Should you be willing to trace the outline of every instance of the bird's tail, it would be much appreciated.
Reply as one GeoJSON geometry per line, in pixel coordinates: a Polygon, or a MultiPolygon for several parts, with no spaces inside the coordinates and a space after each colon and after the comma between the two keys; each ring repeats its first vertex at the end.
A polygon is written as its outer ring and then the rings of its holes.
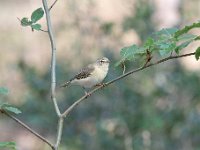
{"type": "Polygon", "coordinates": [[[71,82],[71,81],[72,80],[68,81],[65,83],[59,86],[61,88],[69,86],[71,82]]]}

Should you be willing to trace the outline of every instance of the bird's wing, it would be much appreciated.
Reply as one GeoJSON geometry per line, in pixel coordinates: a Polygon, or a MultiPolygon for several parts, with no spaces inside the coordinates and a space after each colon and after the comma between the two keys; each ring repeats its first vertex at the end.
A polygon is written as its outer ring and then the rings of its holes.
{"type": "Polygon", "coordinates": [[[81,71],[77,74],[75,76],[65,83],[59,86],[62,87],[66,87],[75,79],[79,79],[77,80],[82,79],[89,77],[95,68],[94,66],[90,64],[91,65],[89,65],[86,67],[80,70],[81,71]]]}
{"type": "Polygon", "coordinates": [[[95,69],[93,65],[88,65],[88,66],[82,69],[81,69],[79,73],[75,75],[74,79],[83,79],[89,77],[94,70],[95,69]]]}

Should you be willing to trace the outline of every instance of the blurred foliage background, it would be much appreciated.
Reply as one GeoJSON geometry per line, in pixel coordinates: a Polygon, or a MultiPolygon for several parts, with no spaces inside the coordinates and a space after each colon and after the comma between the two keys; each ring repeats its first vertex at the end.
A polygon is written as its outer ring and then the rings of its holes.
{"type": "MultiPolygon", "coordinates": [[[[76,108],[65,121],[61,146],[61,150],[78,150],[82,149],[93,150],[167,150],[200,150],[200,83],[199,64],[194,57],[171,61],[148,69],[128,77],[98,92],[76,108]]],[[[114,64],[119,58],[119,53],[121,48],[133,44],[142,44],[145,39],[154,32],[162,28],[175,27],[182,27],[197,21],[200,17],[200,1],[195,0],[100,0],[69,0],[65,1],[59,1],[51,11],[54,32],[56,37],[57,47],[57,82],[59,84],[68,79],[78,70],[86,64],[92,62],[102,56],[106,56],[112,60],[107,81],[121,74],[122,68],[114,68],[114,64]]],[[[18,116],[18,117],[53,142],[55,139],[57,120],[53,106],[50,98],[50,44],[47,34],[42,32],[32,32],[30,28],[25,28],[21,27],[17,17],[21,18],[29,15],[37,8],[42,6],[41,1],[22,0],[18,1],[6,0],[1,0],[0,27],[0,68],[1,72],[0,81],[0,85],[8,87],[10,90],[9,96],[1,98],[21,109],[23,113],[18,116]]],[[[20,150],[37,150],[39,149],[48,150],[49,147],[7,117],[1,115],[0,120],[0,141],[16,141],[17,145],[20,150]]],[[[57,98],[62,111],[84,94],[80,87],[71,87],[69,88],[57,91],[57,98]]],[[[193,52],[200,43],[196,42],[188,47],[184,52],[193,52]]],[[[128,64],[127,71],[140,66],[137,62],[128,64]]],[[[45,19],[39,22],[42,24],[42,28],[46,30],[45,19]]],[[[200,30],[193,30],[196,34],[200,34],[200,30]]]]}

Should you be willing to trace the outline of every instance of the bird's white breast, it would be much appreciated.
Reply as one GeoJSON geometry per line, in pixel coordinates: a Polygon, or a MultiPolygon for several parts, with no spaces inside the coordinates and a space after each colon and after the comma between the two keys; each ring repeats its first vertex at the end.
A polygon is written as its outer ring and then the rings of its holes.
{"type": "Polygon", "coordinates": [[[79,85],[85,88],[90,88],[102,82],[106,76],[108,72],[108,70],[109,64],[104,64],[106,65],[99,66],[95,66],[95,69],[94,70],[89,77],[82,79],[76,80],[78,79],[73,80],[73,84],[79,85]]]}

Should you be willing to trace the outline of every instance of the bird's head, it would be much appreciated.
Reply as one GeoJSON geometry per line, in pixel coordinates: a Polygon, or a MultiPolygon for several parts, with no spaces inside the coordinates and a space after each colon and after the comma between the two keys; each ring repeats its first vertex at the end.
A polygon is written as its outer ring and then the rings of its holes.
{"type": "Polygon", "coordinates": [[[97,65],[101,66],[104,65],[109,65],[110,61],[107,57],[102,57],[104,58],[101,58],[96,61],[97,65]]]}
{"type": "Polygon", "coordinates": [[[108,58],[104,57],[103,58],[97,59],[97,61],[95,63],[98,68],[103,70],[103,71],[107,72],[109,67],[110,61],[108,58]]]}

